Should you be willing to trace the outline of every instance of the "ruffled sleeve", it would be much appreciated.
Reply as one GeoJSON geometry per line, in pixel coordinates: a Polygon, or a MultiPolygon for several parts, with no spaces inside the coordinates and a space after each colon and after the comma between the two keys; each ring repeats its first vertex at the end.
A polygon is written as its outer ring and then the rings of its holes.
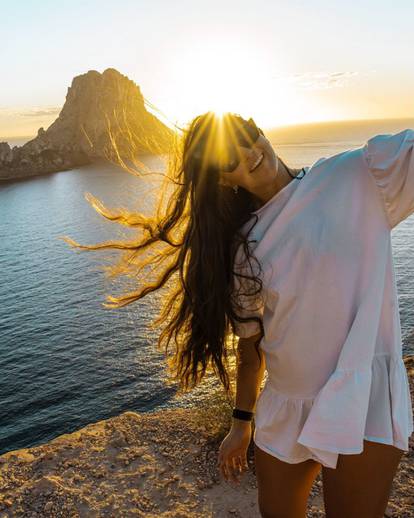
{"type": "MultiPolygon", "coordinates": [[[[238,316],[245,317],[256,316],[262,318],[263,314],[264,306],[261,292],[255,295],[250,295],[251,291],[256,291],[257,287],[255,283],[252,283],[247,279],[238,275],[233,276],[234,282],[233,301],[237,303],[233,307],[238,316]]],[[[234,334],[239,337],[247,338],[260,332],[260,324],[256,321],[240,322],[235,321],[235,325],[234,334]]],[[[234,272],[243,275],[252,276],[251,270],[245,258],[241,245],[236,254],[234,266],[234,272]]],[[[253,274],[257,275],[254,265],[254,260],[252,260],[253,274]]]]}
{"type": "Polygon", "coordinates": [[[414,130],[407,129],[395,134],[377,135],[368,140],[363,149],[363,154],[369,169],[379,190],[391,229],[414,212],[414,130]]]}

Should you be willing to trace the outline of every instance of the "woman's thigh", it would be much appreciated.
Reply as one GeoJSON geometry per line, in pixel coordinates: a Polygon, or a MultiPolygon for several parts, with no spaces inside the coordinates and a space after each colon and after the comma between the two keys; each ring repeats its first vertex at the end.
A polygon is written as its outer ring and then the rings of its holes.
{"type": "Polygon", "coordinates": [[[333,469],[322,466],[323,489],[326,518],[346,518],[360,516],[366,518],[383,518],[392,486],[393,479],[398,467],[403,451],[393,446],[364,440],[364,448],[362,453],[347,455],[339,454],[337,467],[333,469]]]}
{"type": "Polygon", "coordinates": [[[258,500],[260,512],[263,518],[305,518],[307,503],[311,488],[316,477],[321,469],[321,465],[312,459],[296,464],[291,464],[284,462],[262,450],[254,443],[254,449],[256,473],[258,488],[258,500]]]}

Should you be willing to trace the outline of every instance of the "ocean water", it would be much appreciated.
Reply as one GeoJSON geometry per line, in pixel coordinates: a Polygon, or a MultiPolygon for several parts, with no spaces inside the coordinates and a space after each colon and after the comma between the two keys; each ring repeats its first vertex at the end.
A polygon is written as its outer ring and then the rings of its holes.
{"type": "MultiPolygon", "coordinates": [[[[150,213],[157,187],[157,176],[138,178],[108,164],[97,164],[84,168],[42,176],[22,181],[0,183],[0,301],[0,453],[41,443],[90,423],[130,410],[143,412],[176,406],[190,406],[207,397],[218,381],[210,377],[189,395],[177,400],[175,388],[164,384],[165,367],[162,354],[155,349],[156,337],[148,325],[157,312],[160,294],[150,295],[137,303],[118,310],[103,309],[105,294],[121,292],[120,286],[105,278],[104,267],[116,260],[117,252],[81,252],[71,248],[58,237],[66,234],[81,243],[98,243],[107,240],[133,238],[133,232],[98,215],[86,201],[84,195],[88,191],[110,208],[125,207],[150,213]]],[[[414,120],[401,120],[308,125],[269,132],[268,136],[278,153],[293,167],[310,165],[320,158],[363,145],[366,139],[375,134],[393,132],[414,126],[414,120]]],[[[404,354],[414,353],[414,215],[393,230],[392,239],[399,294],[404,354]]],[[[153,171],[162,171],[162,159],[148,159],[147,163],[153,171]]]]}

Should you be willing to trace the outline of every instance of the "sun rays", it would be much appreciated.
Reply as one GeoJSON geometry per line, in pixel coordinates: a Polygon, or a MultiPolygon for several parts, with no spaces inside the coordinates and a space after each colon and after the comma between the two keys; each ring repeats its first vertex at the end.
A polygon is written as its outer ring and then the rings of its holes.
{"type": "Polygon", "coordinates": [[[199,175],[204,175],[213,171],[220,175],[220,171],[227,172],[233,169],[240,162],[244,160],[244,156],[241,149],[241,141],[245,147],[253,142],[251,136],[245,127],[246,122],[241,119],[239,114],[228,112],[219,113],[211,111],[194,119],[189,128],[191,139],[186,145],[185,160],[191,160],[199,175]]]}

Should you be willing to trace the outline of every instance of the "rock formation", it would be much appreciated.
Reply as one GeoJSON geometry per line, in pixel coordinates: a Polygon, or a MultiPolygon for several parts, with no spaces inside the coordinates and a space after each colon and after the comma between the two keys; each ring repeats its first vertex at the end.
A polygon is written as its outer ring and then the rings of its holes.
{"type": "Polygon", "coordinates": [[[20,178],[69,169],[91,163],[96,159],[106,159],[113,160],[121,157],[125,160],[144,153],[156,154],[166,152],[172,142],[173,132],[145,108],[144,100],[139,87],[131,80],[114,69],[110,68],[101,73],[93,70],[74,78],[68,90],[65,103],[58,117],[47,130],[40,128],[37,137],[20,147],[16,146],[12,148],[5,142],[0,142],[0,179],[20,178]]]}

